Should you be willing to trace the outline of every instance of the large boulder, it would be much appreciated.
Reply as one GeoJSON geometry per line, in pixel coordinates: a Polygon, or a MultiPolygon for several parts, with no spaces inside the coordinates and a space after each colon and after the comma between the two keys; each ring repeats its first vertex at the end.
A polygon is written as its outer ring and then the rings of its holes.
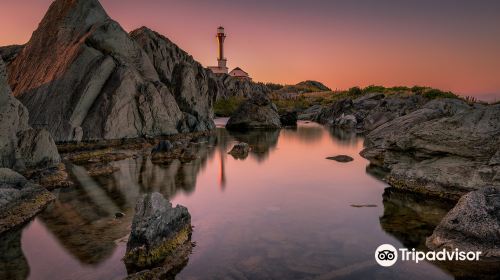
{"type": "Polygon", "coordinates": [[[222,90],[218,93],[217,99],[223,99],[232,97],[247,98],[247,99],[252,97],[256,94],[262,94],[266,95],[272,92],[265,84],[260,83],[256,83],[250,80],[244,79],[238,79],[226,74],[217,74],[217,78],[222,85],[222,90]]]}
{"type": "Polygon", "coordinates": [[[500,189],[493,187],[486,187],[476,191],[470,192],[462,197],[454,208],[446,215],[435,229],[432,235],[428,238],[426,243],[428,247],[434,250],[439,250],[443,249],[452,250],[458,249],[462,251],[482,251],[481,258],[500,258],[500,189]]]}
{"type": "Polygon", "coordinates": [[[21,175],[10,169],[0,168],[0,235],[5,232],[22,224],[28,221],[33,217],[44,209],[46,205],[55,199],[54,195],[42,187],[31,183],[21,175]]]}
{"type": "Polygon", "coordinates": [[[9,80],[15,96],[27,107],[31,115],[30,124],[46,127],[57,141],[71,141],[144,137],[175,134],[181,131],[205,130],[213,128],[211,105],[216,95],[210,83],[210,79],[200,66],[161,36],[149,30],[143,29],[133,32],[132,37],[116,22],[109,18],[98,0],[56,0],[52,4],[44,18],[30,40],[9,65],[9,80]]]}
{"type": "Polygon", "coordinates": [[[256,94],[256,95],[244,102],[235,112],[230,118],[225,127],[230,130],[266,129],[276,129],[281,128],[281,123],[277,108],[266,95],[260,94],[256,94]]]}
{"type": "Polygon", "coordinates": [[[365,147],[361,154],[375,164],[391,170],[386,180],[395,187],[407,189],[418,192],[440,196],[456,200],[462,195],[470,191],[476,190],[486,185],[500,186],[500,165],[496,159],[500,146],[500,105],[482,105],[478,104],[470,105],[460,100],[454,99],[438,99],[428,103],[421,108],[411,113],[397,118],[380,126],[366,136],[365,147]]]}
{"type": "Polygon", "coordinates": [[[38,129],[33,129],[28,125],[29,115],[28,110],[14,97],[12,96],[11,91],[6,78],[7,74],[3,60],[0,58],[0,167],[13,168],[20,170],[27,168],[43,167],[55,165],[60,162],[60,158],[54,142],[51,136],[47,131],[38,129]]]}
{"type": "Polygon", "coordinates": [[[398,117],[403,116],[419,108],[428,101],[421,96],[417,95],[408,96],[394,95],[390,95],[386,96],[381,93],[370,93],[354,99],[343,99],[336,102],[329,106],[324,108],[316,115],[315,120],[320,123],[334,127],[345,128],[354,130],[358,132],[368,132],[398,117]]]}
{"type": "Polygon", "coordinates": [[[171,203],[164,198],[160,193],[153,193],[142,196],[137,203],[136,208],[136,212],[132,224],[132,230],[127,245],[127,251],[124,260],[130,273],[159,266],[168,267],[172,266],[164,261],[171,260],[177,253],[183,255],[187,248],[192,246],[190,239],[192,230],[191,223],[191,217],[188,211],[185,207],[179,205],[174,208],[171,203]]]}

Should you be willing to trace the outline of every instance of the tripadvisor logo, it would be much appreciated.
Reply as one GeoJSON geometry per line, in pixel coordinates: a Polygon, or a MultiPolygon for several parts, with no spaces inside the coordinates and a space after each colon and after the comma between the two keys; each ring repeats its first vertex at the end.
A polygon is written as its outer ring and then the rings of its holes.
{"type": "Polygon", "coordinates": [[[402,248],[396,249],[393,245],[387,244],[383,244],[376,249],[375,254],[375,259],[380,266],[389,267],[395,264],[398,260],[398,256],[401,261],[412,261],[416,263],[423,261],[478,261],[482,252],[479,251],[471,252],[460,251],[457,249],[449,251],[444,249],[440,251],[430,251],[426,252],[420,251],[416,251],[415,249],[409,250],[406,248],[402,248]]]}

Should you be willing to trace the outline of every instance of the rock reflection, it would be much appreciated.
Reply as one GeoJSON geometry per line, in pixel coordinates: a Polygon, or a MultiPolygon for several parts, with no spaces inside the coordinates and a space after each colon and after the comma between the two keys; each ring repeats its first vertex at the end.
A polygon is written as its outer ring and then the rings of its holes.
{"type": "MultiPolygon", "coordinates": [[[[280,134],[280,130],[253,130],[245,132],[233,131],[229,132],[229,135],[239,142],[243,142],[248,143],[251,147],[250,156],[256,159],[259,163],[265,161],[269,156],[273,149],[275,149],[277,145],[279,136],[280,134]]],[[[223,131],[227,133],[225,129],[223,131]]]]}
{"type": "MultiPolygon", "coordinates": [[[[407,248],[415,248],[416,250],[429,251],[425,244],[426,238],[431,235],[434,229],[445,215],[454,206],[451,202],[443,200],[433,199],[417,194],[409,193],[389,188],[383,193],[384,214],[380,219],[380,223],[383,230],[396,238],[407,248]]],[[[466,262],[450,262],[434,261],[433,264],[451,274],[457,279],[498,279],[498,267],[500,267],[500,262],[496,261],[466,262]]]]}
{"type": "Polygon", "coordinates": [[[345,146],[354,146],[356,145],[358,140],[359,134],[357,133],[353,130],[346,129],[342,129],[337,127],[329,127],[328,130],[335,143],[345,146]]]}
{"type": "Polygon", "coordinates": [[[18,280],[27,278],[29,274],[29,266],[27,261],[23,253],[21,245],[21,236],[22,230],[18,229],[16,230],[10,231],[0,236],[0,279],[18,280]]]}

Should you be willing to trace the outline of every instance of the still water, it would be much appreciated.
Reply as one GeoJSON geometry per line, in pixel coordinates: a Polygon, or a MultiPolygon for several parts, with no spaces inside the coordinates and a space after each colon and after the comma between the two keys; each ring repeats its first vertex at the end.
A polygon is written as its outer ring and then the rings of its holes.
{"type": "Polygon", "coordinates": [[[133,158],[113,163],[121,169],[112,176],[91,179],[83,167],[75,166],[68,167],[80,184],[73,188],[56,191],[57,201],[24,228],[0,239],[0,275],[9,279],[121,279],[128,275],[122,260],[136,200],[141,193],[158,191],[173,202],[187,207],[192,216],[194,249],[188,263],[178,275],[178,279],[453,279],[449,266],[442,264],[400,262],[390,268],[379,267],[374,260],[374,251],[380,244],[389,243],[397,247],[405,246],[425,249],[425,239],[448,209],[450,205],[385,190],[388,186],[377,178],[377,173],[359,153],[363,146],[363,139],[355,135],[327,129],[314,123],[300,123],[298,128],[278,131],[255,131],[247,133],[229,133],[222,126],[217,129],[216,136],[203,139],[193,146],[198,159],[188,163],[176,161],[167,166],[153,165],[148,157],[133,158]],[[254,148],[246,160],[237,160],[226,153],[239,141],[247,142],[254,148]],[[338,163],[324,158],[340,154],[349,155],[355,159],[352,163],[338,163]],[[122,212],[127,215],[122,219],[114,219],[115,212],[122,212]]]}

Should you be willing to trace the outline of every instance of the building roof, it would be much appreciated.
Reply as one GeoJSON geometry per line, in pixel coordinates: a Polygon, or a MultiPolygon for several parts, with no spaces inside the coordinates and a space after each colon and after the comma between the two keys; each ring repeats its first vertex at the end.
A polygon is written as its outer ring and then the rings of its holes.
{"type": "Polygon", "coordinates": [[[236,71],[238,71],[238,70],[243,72],[248,75],[248,73],[240,68],[238,67],[234,68],[231,72],[236,71]]]}

